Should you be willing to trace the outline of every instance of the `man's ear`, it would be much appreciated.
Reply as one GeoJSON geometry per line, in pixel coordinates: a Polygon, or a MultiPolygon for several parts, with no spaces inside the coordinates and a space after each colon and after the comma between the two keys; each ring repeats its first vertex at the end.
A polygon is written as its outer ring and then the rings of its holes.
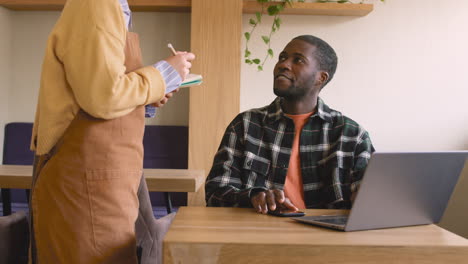
{"type": "Polygon", "coordinates": [[[316,81],[316,85],[320,86],[318,87],[323,87],[325,83],[329,80],[329,76],[328,72],[323,71],[319,71],[318,73],[317,71],[316,81]]]}

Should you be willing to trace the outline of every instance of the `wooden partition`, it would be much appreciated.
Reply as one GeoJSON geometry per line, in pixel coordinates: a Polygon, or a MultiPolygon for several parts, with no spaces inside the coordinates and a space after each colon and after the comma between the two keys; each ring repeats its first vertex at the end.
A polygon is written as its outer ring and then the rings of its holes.
{"type": "MultiPolygon", "coordinates": [[[[204,80],[203,86],[190,88],[189,139],[189,169],[204,169],[207,175],[211,167],[212,160],[220,142],[225,129],[229,122],[239,113],[240,103],[240,77],[242,16],[242,0],[192,0],[191,37],[191,50],[198,56],[194,62],[192,72],[203,74],[204,80]]],[[[189,195],[188,200],[189,205],[205,205],[204,196],[204,187],[199,192],[193,195],[189,195]]]]}

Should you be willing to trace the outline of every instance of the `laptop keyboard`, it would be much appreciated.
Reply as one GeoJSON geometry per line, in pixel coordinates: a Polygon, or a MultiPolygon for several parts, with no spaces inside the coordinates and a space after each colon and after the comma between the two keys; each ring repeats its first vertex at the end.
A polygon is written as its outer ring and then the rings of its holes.
{"type": "Polygon", "coordinates": [[[338,225],[344,225],[347,223],[348,217],[349,216],[318,216],[313,218],[314,220],[327,223],[338,225]]]}

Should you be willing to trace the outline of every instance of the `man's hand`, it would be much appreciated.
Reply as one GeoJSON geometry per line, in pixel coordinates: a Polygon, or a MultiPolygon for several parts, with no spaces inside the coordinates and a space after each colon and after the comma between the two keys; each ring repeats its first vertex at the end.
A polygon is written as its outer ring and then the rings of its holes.
{"type": "Polygon", "coordinates": [[[193,53],[187,52],[177,52],[177,54],[173,56],[166,58],[165,61],[166,61],[178,72],[182,79],[182,81],[184,81],[189,73],[191,66],[192,66],[191,61],[195,59],[195,55],[193,53]]]}
{"type": "Polygon", "coordinates": [[[175,90],[170,93],[166,94],[164,98],[160,101],[152,104],[150,105],[156,107],[160,107],[164,106],[173,95],[175,93],[179,91],[179,88],[175,90]]]}
{"type": "Polygon", "coordinates": [[[298,211],[298,208],[292,204],[290,200],[284,196],[284,191],[277,189],[272,189],[274,190],[263,191],[256,194],[251,198],[251,202],[255,210],[259,213],[267,214],[268,210],[274,211],[278,209],[286,211],[298,211]]]}

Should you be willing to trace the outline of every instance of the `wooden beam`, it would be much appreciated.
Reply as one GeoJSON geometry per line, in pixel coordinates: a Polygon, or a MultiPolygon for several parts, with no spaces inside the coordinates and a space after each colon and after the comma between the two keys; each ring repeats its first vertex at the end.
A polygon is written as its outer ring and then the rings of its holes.
{"type": "MultiPolygon", "coordinates": [[[[191,31],[191,49],[197,57],[193,64],[192,73],[203,73],[204,83],[199,87],[190,87],[189,126],[189,169],[204,170],[208,174],[211,168],[214,156],[227,126],[240,111],[240,79],[241,57],[242,13],[242,0],[192,0],[191,31]]],[[[196,195],[189,194],[188,205],[205,205],[204,190],[196,195]]]]}
{"type": "MultiPolygon", "coordinates": [[[[190,12],[191,8],[191,0],[128,0],[128,2],[131,7],[132,11],[159,12],[190,12]]],[[[47,10],[54,11],[58,11],[62,10],[66,0],[0,0],[0,5],[12,10],[21,11],[43,11],[47,10]]]]}
{"type": "MultiPolygon", "coordinates": [[[[373,4],[349,4],[327,3],[305,3],[295,2],[292,6],[286,5],[284,10],[280,13],[283,14],[306,15],[316,15],[339,16],[365,16],[373,10],[373,4]]],[[[262,5],[255,1],[244,1],[243,12],[246,13],[251,13],[260,12],[262,9],[262,5]]],[[[270,2],[266,3],[265,2],[264,13],[266,13],[266,8],[271,5],[280,4],[280,2],[270,2]]]]}
{"type": "MultiPolygon", "coordinates": [[[[292,7],[286,7],[282,14],[315,15],[351,16],[365,16],[373,10],[373,4],[348,4],[326,3],[299,3],[295,2],[292,7]]],[[[192,0],[128,0],[133,11],[156,12],[190,12],[192,4],[192,0]]],[[[12,10],[25,11],[56,10],[61,10],[67,0],[0,0],[0,5],[12,10]]],[[[261,11],[261,4],[251,0],[243,0],[243,13],[253,13],[261,11]]],[[[266,6],[280,3],[278,2],[269,2],[266,6]]],[[[224,0],[218,0],[222,2],[224,0]]]]}

